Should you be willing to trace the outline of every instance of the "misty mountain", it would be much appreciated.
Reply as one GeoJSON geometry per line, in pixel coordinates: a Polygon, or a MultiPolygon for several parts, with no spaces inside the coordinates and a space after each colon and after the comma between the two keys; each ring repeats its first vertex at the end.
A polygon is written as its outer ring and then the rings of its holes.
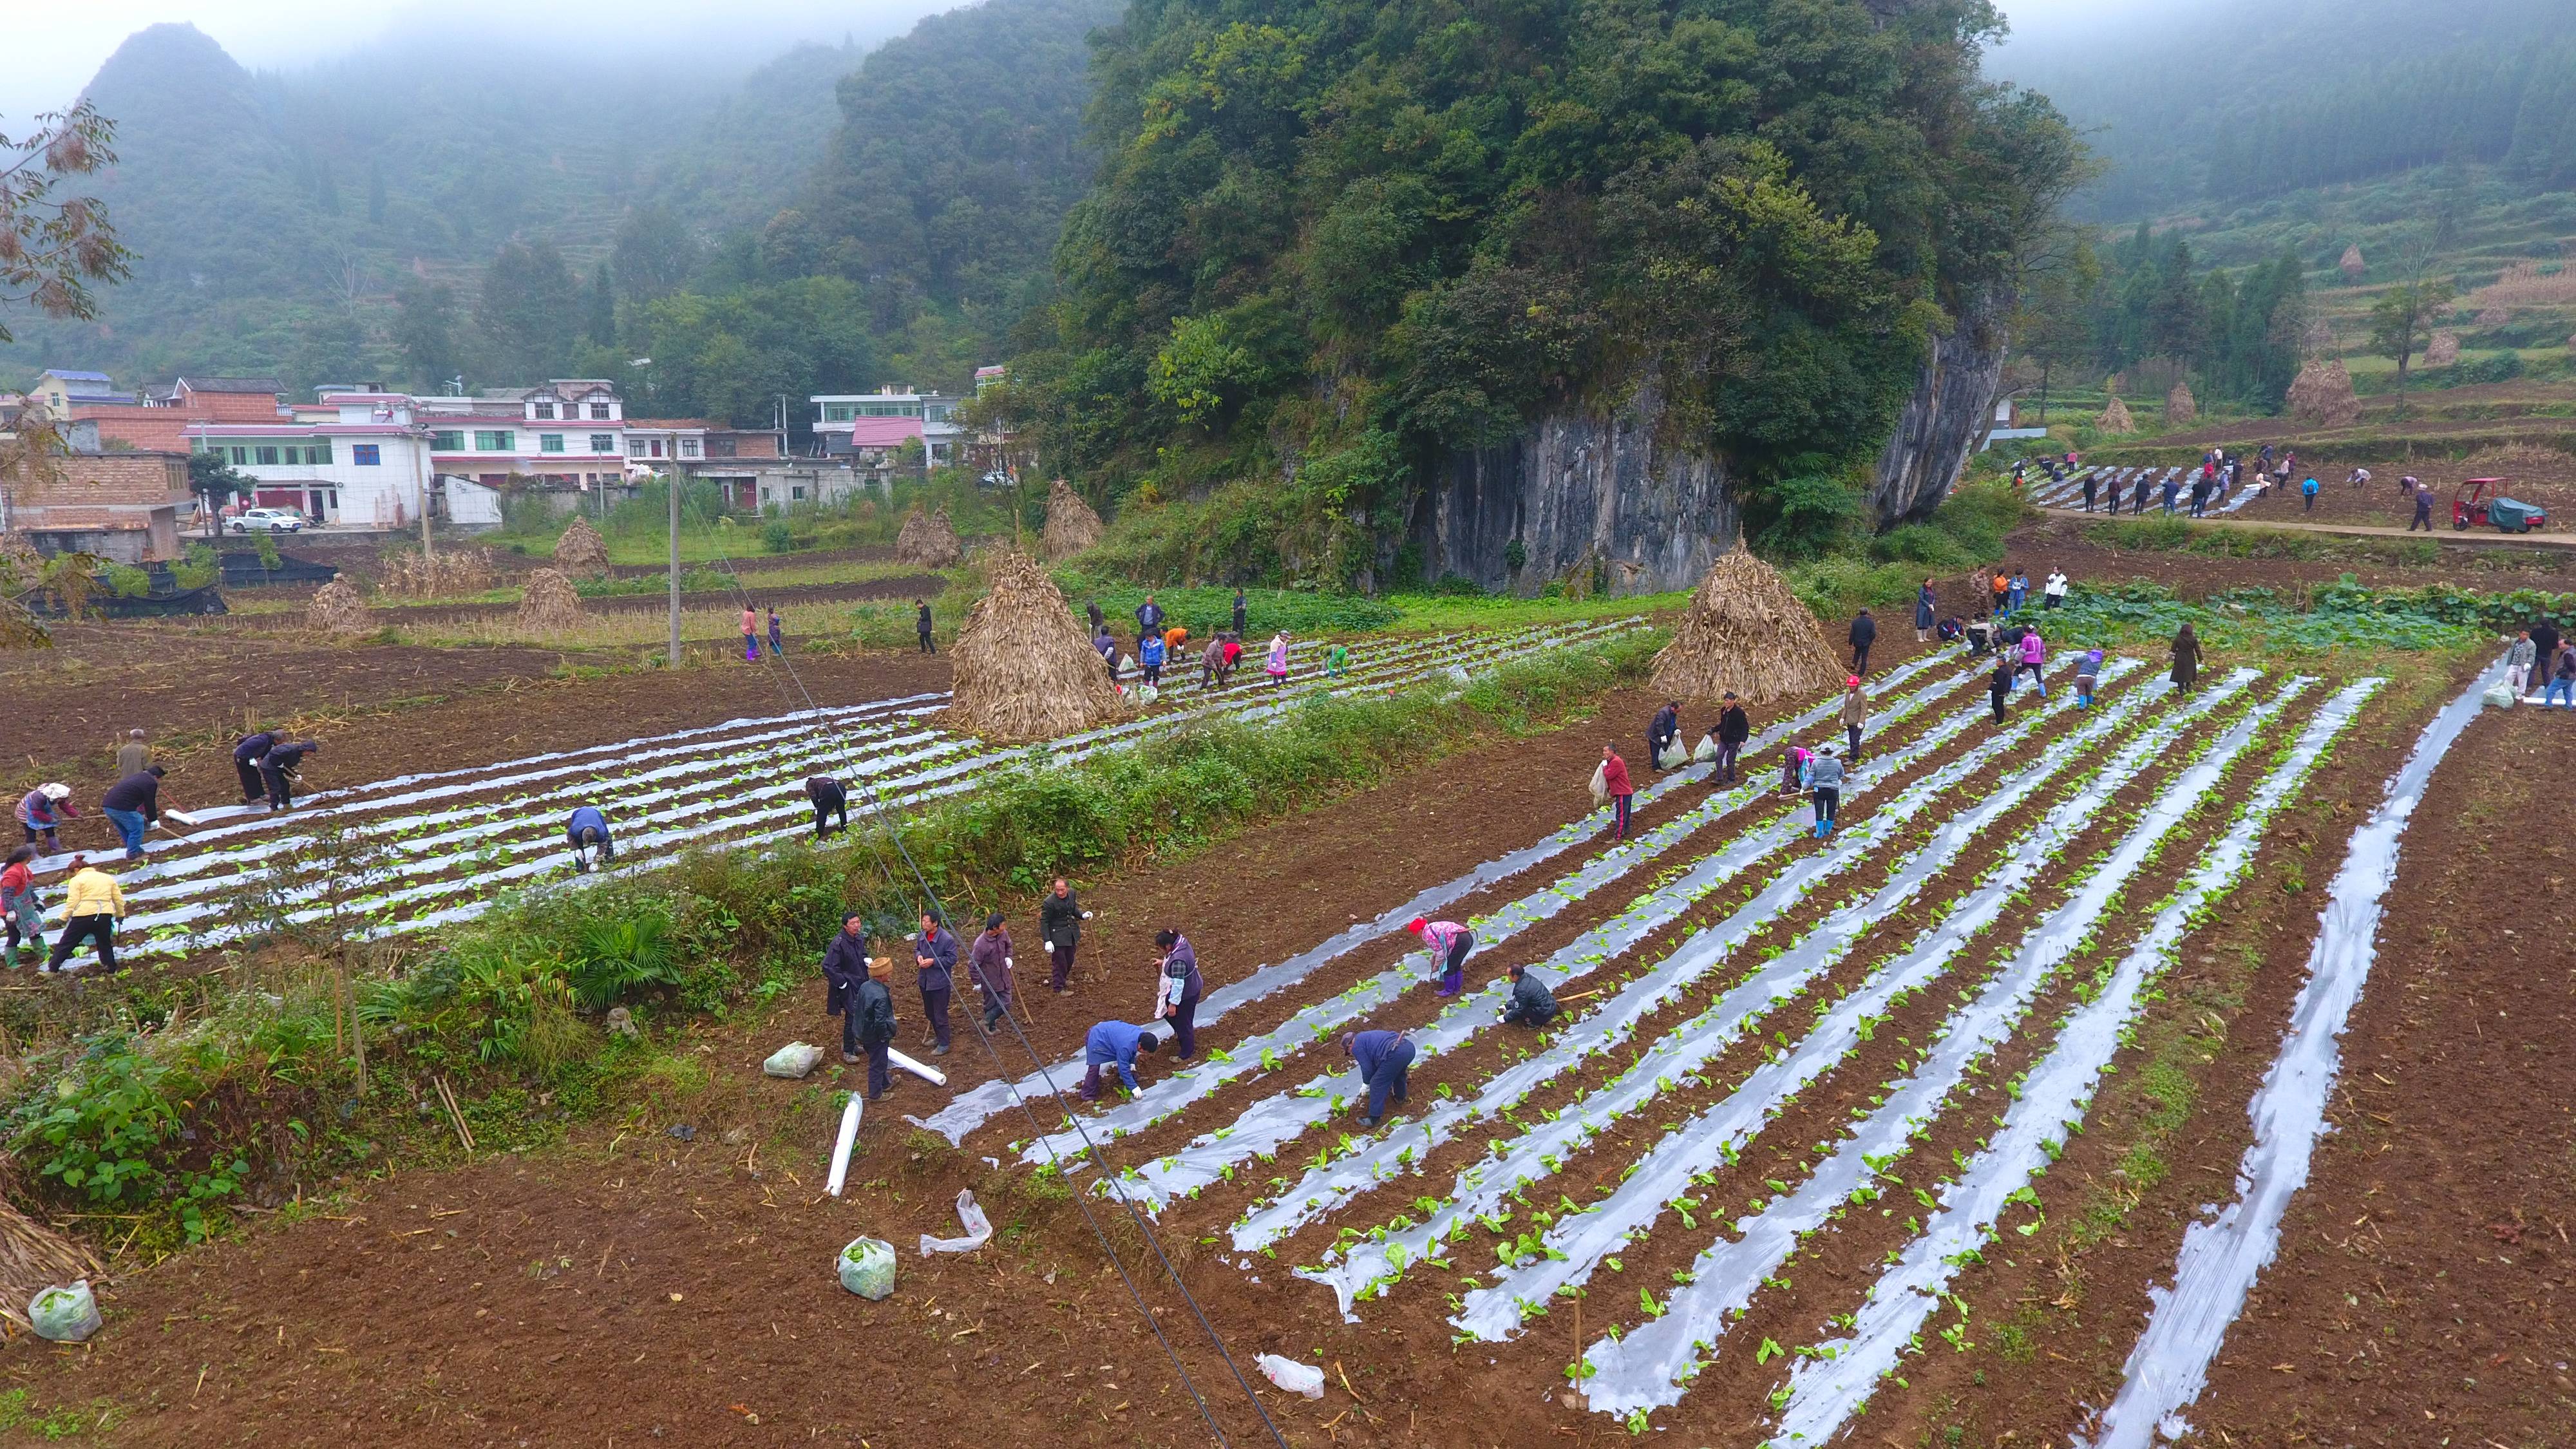
{"type": "Polygon", "coordinates": [[[2121,219],[2331,183],[2360,181],[2445,162],[2496,164],[2527,186],[2576,183],[2576,45],[2565,38],[2565,0],[2279,0],[2269,4],[2208,3],[2055,19],[2015,39],[1991,58],[1990,72],[2047,93],[2079,127],[2110,170],[2077,203],[2101,219],[2121,219]]]}

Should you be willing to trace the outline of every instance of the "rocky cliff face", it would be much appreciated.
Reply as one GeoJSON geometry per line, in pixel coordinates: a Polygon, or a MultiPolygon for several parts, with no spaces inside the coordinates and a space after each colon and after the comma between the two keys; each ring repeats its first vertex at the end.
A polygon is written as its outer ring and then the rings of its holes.
{"type": "Polygon", "coordinates": [[[1738,535],[1741,521],[1723,462],[1667,447],[1655,434],[1661,398],[1648,387],[1630,405],[1607,417],[1574,412],[1545,414],[1511,442],[1452,456],[1416,512],[1415,531],[1431,575],[1458,573],[1488,589],[1533,595],[1548,582],[1597,566],[1608,593],[1627,594],[1689,588],[1738,535]],[[1511,566],[1519,542],[1520,567],[1511,566]]]}
{"type": "Polygon", "coordinates": [[[2007,338],[2004,320],[2010,301],[1998,290],[1983,290],[1971,295],[1959,310],[1952,330],[1933,339],[1931,354],[1876,464],[1870,500],[1874,524],[1881,531],[1927,516],[1943,500],[1960,475],[1970,453],[1984,435],[2001,382],[2007,338]]]}

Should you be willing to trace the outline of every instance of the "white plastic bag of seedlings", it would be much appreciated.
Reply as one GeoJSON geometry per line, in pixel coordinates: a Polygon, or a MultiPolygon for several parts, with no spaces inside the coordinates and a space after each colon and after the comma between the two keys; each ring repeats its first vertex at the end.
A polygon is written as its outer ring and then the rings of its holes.
{"type": "Polygon", "coordinates": [[[65,1287],[49,1287],[36,1294],[29,1304],[28,1317],[35,1332],[49,1341],[78,1343],[87,1340],[103,1325],[90,1285],[82,1278],[65,1287]]]}
{"type": "Polygon", "coordinates": [[[1589,783],[1589,791],[1597,806],[1607,804],[1609,797],[1605,762],[1596,767],[1589,783]]]}
{"type": "Polygon", "coordinates": [[[764,1060],[763,1071],[767,1076],[791,1080],[800,1079],[813,1071],[822,1056],[820,1048],[798,1041],[792,1041],[764,1060]]]}
{"type": "Polygon", "coordinates": [[[2485,708],[2511,708],[2518,702],[2515,692],[2509,683],[2499,682],[2485,691],[2483,697],[2485,708]]]}
{"type": "Polygon", "coordinates": [[[1720,749],[1713,735],[1704,735],[1692,755],[1693,760],[1699,762],[1714,762],[1719,758],[1720,749]]]}
{"type": "Polygon", "coordinates": [[[891,1244],[879,1239],[861,1237],[854,1240],[841,1251],[838,1261],[838,1273],[841,1284],[847,1291],[872,1301],[882,1300],[891,1294],[895,1286],[896,1254],[891,1244]]]}
{"type": "Polygon", "coordinates": [[[1306,1365],[1276,1354],[1265,1353],[1258,1356],[1257,1365],[1266,1377],[1283,1390],[1301,1395],[1310,1399],[1321,1399],[1324,1393],[1325,1374],[1320,1367],[1306,1365]]]}
{"type": "Polygon", "coordinates": [[[956,1209],[966,1236],[943,1240],[923,1233],[920,1240],[920,1253],[925,1257],[938,1253],[964,1253],[980,1248],[989,1240],[992,1230],[988,1217],[974,1200],[971,1190],[961,1190],[956,1200],[956,1209]]]}

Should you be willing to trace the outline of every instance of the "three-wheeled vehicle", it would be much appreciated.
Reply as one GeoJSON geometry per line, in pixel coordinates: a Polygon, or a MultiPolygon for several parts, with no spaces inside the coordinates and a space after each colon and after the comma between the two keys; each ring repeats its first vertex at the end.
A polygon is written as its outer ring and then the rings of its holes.
{"type": "Polygon", "coordinates": [[[2469,478],[2455,492],[2452,514],[2454,531],[2465,531],[2474,526],[2493,526],[2501,532],[2512,534],[2525,533],[2545,528],[2548,521],[2544,508],[2504,497],[2501,491],[2508,478],[2469,478]]]}

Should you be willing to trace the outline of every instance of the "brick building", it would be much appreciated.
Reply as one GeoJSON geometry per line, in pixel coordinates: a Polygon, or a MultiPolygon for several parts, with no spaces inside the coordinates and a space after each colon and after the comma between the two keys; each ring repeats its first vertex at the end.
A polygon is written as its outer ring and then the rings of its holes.
{"type": "Polygon", "coordinates": [[[185,452],[99,450],[95,430],[75,423],[72,452],[19,465],[0,479],[0,529],[25,534],[41,553],[86,552],[127,564],[176,559],[184,553],[178,522],[192,507],[185,452]]]}

